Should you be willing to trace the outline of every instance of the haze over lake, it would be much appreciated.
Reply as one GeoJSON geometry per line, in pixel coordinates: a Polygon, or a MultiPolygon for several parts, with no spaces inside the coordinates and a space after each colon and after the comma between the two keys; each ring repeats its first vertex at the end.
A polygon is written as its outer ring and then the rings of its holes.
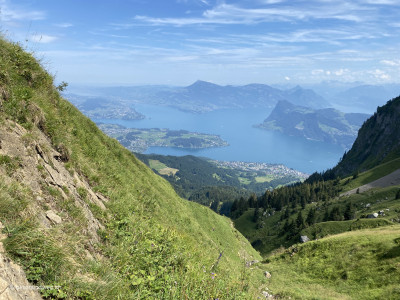
{"type": "Polygon", "coordinates": [[[171,108],[159,106],[138,104],[135,108],[147,117],[142,120],[129,121],[119,120],[94,120],[97,122],[114,123],[133,128],[166,128],[174,130],[185,130],[219,135],[229,143],[229,147],[201,149],[189,149],[162,147],[151,147],[145,153],[181,156],[186,155],[193,155],[207,157],[218,160],[229,161],[261,162],[283,164],[289,167],[303,172],[310,173],[317,171],[322,171],[335,165],[345,151],[339,146],[325,143],[307,140],[301,138],[288,136],[278,133],[254,128],[253,125],[261,123],[269,114],[272,110],[264,109],[236,109],[220,110],[199,114],[184,112],[171,108]]]}

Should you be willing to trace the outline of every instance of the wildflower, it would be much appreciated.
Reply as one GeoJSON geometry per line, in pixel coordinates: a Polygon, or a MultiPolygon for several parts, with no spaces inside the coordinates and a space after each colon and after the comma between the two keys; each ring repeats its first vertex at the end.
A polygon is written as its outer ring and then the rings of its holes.
{"type": "Polygon", "coordinates": [[[214,278],[218,275],[215,273],[211,273],[211,278],[214,279],[216,279],[214,278]]]}

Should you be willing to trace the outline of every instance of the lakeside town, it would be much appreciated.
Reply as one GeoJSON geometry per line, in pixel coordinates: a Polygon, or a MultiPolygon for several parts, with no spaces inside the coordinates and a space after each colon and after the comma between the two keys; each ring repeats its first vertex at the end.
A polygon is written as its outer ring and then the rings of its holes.
{"type": "Polygon", "coordinates": [[[261,172],[265,173],[266,175],[270,175],[275,177],[292,176],[297,177],[301,180],[308,178],[309,174],[304,173],[297,170],[292,169],[281,164],[275,164],[256,162],[231,161],[225,161],[209,160],[212,162],[218,166],[218,167],[238,170],[242,171],[261,172]]]}

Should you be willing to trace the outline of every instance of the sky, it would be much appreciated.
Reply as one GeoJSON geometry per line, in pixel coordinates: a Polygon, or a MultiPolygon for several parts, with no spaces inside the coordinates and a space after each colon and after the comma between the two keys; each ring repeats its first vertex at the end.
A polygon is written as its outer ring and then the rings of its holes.
{"type": "Polygon", "coordinates": [[[142,85],[146,84],[189,85],[197,80],[203,80],[223,85],[230,84],[239,85],[252,83],[279,84],[317,83],[322,81],[363,82],[372,84],[391,83],[400,83],[400,0],[165,0],[0,0],[0,30],[7,39],[19,42],[37,57],[58,82],[63,81],[76,85],[142,85]]]}

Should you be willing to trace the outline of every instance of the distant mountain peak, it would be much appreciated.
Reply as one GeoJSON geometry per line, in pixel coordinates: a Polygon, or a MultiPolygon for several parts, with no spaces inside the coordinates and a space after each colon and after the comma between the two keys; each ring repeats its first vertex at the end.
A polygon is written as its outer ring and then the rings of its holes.
{"type": "Polygon", "coordinates": [[[197,80],[197,81],[187,87],[188,88],[201,88],[212,87],[219,86],[219,85],[209,82],[201,80],[197,80]]]}
{"type": "Polygon", "coordinates": [[[361,114],[345,114],[333,108],[319,109],[313,109],[303,106],[295,105],[286,100],[279,101],[274,109],[265,121],[256,126],[263,129],[279,131],[285,134],[295,136],[300,136],[310,140],[322,141],[340,145],[345,148],[350,147],[357,136],[357,131],[361,125],[362,121],[366,119],[369,115],[361,114]]]}
{"type": "Polygon", "coordinates": [[[298,85],[290,89],[283,91],[285,98],[290,101],[296,104],[297,105],[301,105],[309,107],[317,108],[317,109],[330,107],[330,105],[324,98],[316,93],[311,89],[306,89],[302,87],[298,85]]]}

